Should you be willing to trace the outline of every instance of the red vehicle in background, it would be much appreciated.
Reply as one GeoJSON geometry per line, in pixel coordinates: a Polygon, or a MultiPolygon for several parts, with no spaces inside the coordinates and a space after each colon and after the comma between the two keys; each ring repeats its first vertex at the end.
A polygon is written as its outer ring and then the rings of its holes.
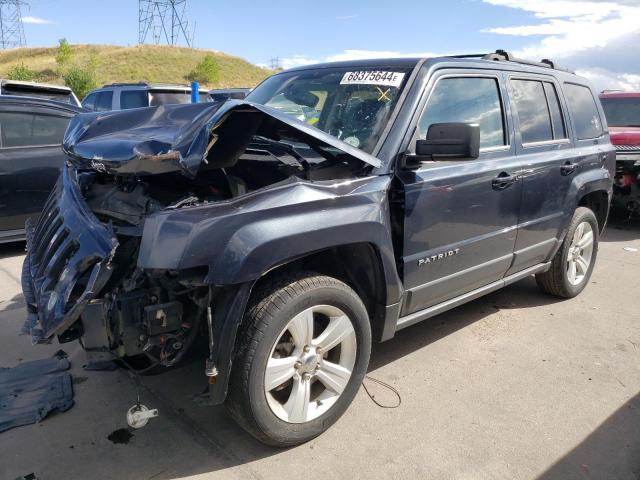
{"type": "Polygon", "coordinates": [[[630,216],[640,214],[640,92],[604,91],[600,96],[601,101],[606,117],[610,132],[611,142],[616,147],[616,174],[614,184],[614,195],[612,206],[626,210],[630,216]]]}

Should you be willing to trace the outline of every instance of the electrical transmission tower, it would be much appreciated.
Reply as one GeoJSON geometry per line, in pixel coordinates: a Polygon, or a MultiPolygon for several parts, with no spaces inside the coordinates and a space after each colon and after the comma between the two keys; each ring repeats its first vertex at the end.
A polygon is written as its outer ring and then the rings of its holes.
{"type": "Polygon", "coordinates": [[[186,19],[186,0],[139,0],[139,44],[145,43],[149,35],[154,43],[158,44],[165,42],[170,45],[177,45],[182,37],[186,43],[190,48],[192,45],[192,40],[187,32],[188,22],[186,19]]]}
{"type": "Polygon", "coordinates": [[[21,10],[21,6],[26,6],[25,2],[21,0],[0,0],[0,48],[4,49],[18,47],[22,47],[26,46],[26,39],[23,24],[21,10]]]}

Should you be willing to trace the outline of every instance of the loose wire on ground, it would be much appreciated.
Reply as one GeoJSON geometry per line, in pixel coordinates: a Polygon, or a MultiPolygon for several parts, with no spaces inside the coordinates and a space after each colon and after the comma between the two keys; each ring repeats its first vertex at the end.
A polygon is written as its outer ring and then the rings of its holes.
{"type": "Polygon", "coordinates": [[[365,379],[375,383],[390,390],[398,399],[397,404],[393,405],[385,405],[376,400],[374,395],[370,392],[366,385],[364,381],[363,381],[362,385],[366,393],[373,402],[375,404],[381,408],[385,408],[389,409],[398,408],[401,404],[402,401],[401,396],[397,389],[390,385],[382,381],[367,375],[365,375],[365,379]]]}

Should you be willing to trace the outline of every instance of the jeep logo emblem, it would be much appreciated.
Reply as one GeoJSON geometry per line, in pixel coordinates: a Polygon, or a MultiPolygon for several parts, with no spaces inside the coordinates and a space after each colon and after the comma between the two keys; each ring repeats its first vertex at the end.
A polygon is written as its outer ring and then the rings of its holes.
{"type": "Polygon", "coordinates": [[[447,258],[458,254],[461,249],[457,248],[455,249],[449,250],[445,252],[422,258],[418,260],[418,265],[419,267],[424,265],[433,263],[433,262],[447,258]]]}
{"type": "Polygon", "coordinates": [[[106,171],[106,166],[101,162],[93,160],[91,160],[90,164],[90,168],[98,172],[105,173],[106,171]]]}

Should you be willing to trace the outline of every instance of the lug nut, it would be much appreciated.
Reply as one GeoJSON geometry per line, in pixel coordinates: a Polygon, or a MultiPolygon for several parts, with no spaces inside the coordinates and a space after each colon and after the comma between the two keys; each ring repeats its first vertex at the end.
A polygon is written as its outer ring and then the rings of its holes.
{"type": "Polygon", "coordinates": [[[295,370],[296,369],[299,369],[302,365],[303,364],[299,361],[297,361],[294,365],[295,370]]]}
{"type": "Polygon", "coordinates": [[[306,345],[305,345],[303,349],[304,352],[307,353],[310,351],[310,346],[306,345]]]}
{"type": "Polygon", "coordinates": [[[303,375],[303,379],[305,380],[309,380],[311,378],[311,374],[309,373],[304,373],[303,375]]]}

